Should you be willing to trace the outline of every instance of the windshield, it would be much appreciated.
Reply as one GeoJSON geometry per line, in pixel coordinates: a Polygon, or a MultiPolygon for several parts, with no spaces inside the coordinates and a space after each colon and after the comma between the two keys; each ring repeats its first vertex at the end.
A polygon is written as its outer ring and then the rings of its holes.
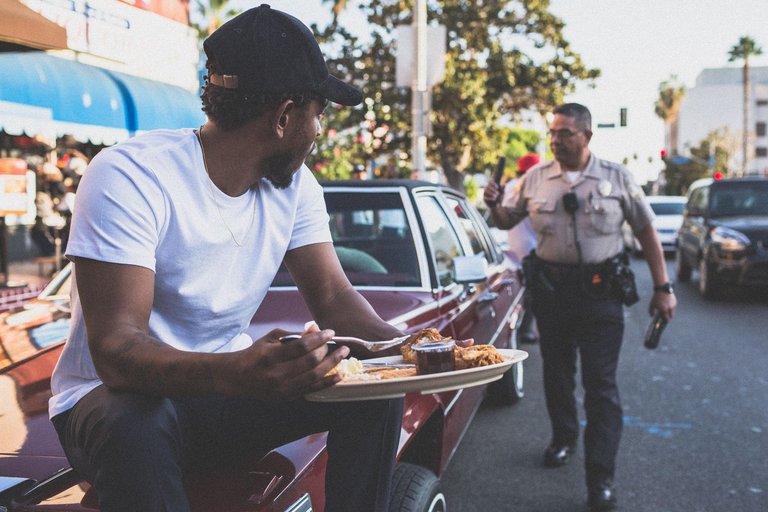
{"type": "MultiPolygon", "coordinates": [[[[329,218],[329,226],[338,258],[350,282],[355,286],[413,287],[421,284],[420,268],[413,237],[400,194],[396,192],[366,191],[359,190],[334,192],[326,190],[325,199],[329,218]]],[[[293,284],[284,266],[273,281],[273,286],[283,286],[293,284]]]]}
{"type": "Polygon", "coordinates": [[[650,205],[652,209],[656,215],[683,215],[684,203],[682,202],[670,202],[668,203],[651,203],[650,205]]]}
{"type": "Polygon", "coordinates": [[[762,182],[749,181],[751,182],[736,182],[726,183],[722,182],[712,188],[710,192],[710,217],[768,215],[768,181],[762,182]]]}

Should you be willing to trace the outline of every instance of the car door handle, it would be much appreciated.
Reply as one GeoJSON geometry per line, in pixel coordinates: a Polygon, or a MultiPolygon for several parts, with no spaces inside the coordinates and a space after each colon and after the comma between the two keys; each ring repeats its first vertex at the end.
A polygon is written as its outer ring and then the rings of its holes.
{"type": "Polygon", "coordinates": [[[516,283],[516,279],[513,277],[507,277],[502,280],[499,284],[500,287],[505,287],[514,285],[516,283]]]}
{"type": "Polygon", "coordinates": [[[489,303],[494,301],[498,299],[498,293],[486,291],[479,296],[477,300],[479,304],[485,303],[489,303]]]}

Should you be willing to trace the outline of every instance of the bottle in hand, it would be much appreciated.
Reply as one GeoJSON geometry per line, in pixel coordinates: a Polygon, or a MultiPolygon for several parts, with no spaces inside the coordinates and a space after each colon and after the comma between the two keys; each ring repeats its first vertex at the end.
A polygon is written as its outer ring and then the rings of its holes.
{"type": "Polygon", "coordinates": [[[644,346],[649,349],[653,349],[657,348],[662,333],[668,322],[658,313],[656,313],[648,327],[644,341],[644,346]]]}

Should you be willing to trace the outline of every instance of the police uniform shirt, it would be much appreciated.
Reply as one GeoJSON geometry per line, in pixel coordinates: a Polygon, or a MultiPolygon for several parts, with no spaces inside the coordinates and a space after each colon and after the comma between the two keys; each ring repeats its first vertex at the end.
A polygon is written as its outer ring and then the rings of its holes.
{"type": "Polygon", "coordinates": [[[580,243],[583,264],[599,263],[620,253],[623,248],[621,225],[626,219],[635,234],[653,222],[654,216],[641,188],[637,185],[628,169],[622,165],[597,158],[593,153],[590,157],[583,174],[571,184],[557,161],[547,162],[530,169],[523,178],[517,201],[509,207],[509,213],[514,217],[530,216],[537,239],[537,255],[548,263],[577,264],[579,260],[575,241],[577,236],[580,243]],[[578,199],[578,208],[575,214],[575,230],[572,215],[565,210],[562,196],[573,191],[578,199]]]}

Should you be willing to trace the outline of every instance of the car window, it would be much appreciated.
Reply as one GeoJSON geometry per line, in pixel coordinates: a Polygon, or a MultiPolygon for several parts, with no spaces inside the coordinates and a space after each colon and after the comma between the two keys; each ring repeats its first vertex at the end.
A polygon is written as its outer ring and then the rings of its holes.
{"type": "Polygon", "coordinates": [[[454,230],[447,215],[434,196],[418,196],[417,203],[431,247],[431,251],[435,262],[438,280],[440,286],[447,286],[453,282],[453,257],[465,255],[457,234],[454,230]]]}
{"type": "Polygon", "coordinates": [[[482,242],[482,238],[477,231],[470,218],[465,206],[460,203],[456,198],[450,197],[446,197],[446,201],[448,205],[454,212],[458,219],[459,225],[462,229],[462,233],[466,235],[472,249],[472,253],[475,255],[481,255],[485,256],[485,249],[482,242]]]}
{"type": "Polygon", "coordinates": [[[709,186],[705,186],[692,191],[688,203],[689,207],[697,210],[701,212],[706,211],[708,199],[709,186]]]}
{"type": "Polygon", "coordinates": [[[711,189],[710,213],[711,217],[735,216],[768,215],[768,181],[764,182],[740,182],[722,183],[711,189]]]}
{"type": "Polygon", "coordinates": [[[487,237],[483,235],[484,229],[479,223],[477,216],[473,215],[470,207],[467,202],[451,196],[447,196],[446,201],[459,220],[459,224],[468,238],[474,255],[482,255],[490,263],[494,263],[495,253],[493,249],[490,245],[490,241],[487,237]]]}
{"type": "Polygon", "coordinates": [[[649,204],[656,215],[682,215],[684,207],[684,203],[680,202],[673,202],[665,203],[658,202],[649,204]]]}
{"type": "MultiPolygon", "coordinates": [[[[329,226],[337,255],[346,274],[353,286],[383,286],[406,287],[421,286],[421,277],[419,263],[412,233],[400,194],[396,192],[338,191],[326,190],[325,198],[329,219],[329,226]]],[[[272,286],[285,286],[293,284],[284,266],[280,269],[272,286]]]]}

